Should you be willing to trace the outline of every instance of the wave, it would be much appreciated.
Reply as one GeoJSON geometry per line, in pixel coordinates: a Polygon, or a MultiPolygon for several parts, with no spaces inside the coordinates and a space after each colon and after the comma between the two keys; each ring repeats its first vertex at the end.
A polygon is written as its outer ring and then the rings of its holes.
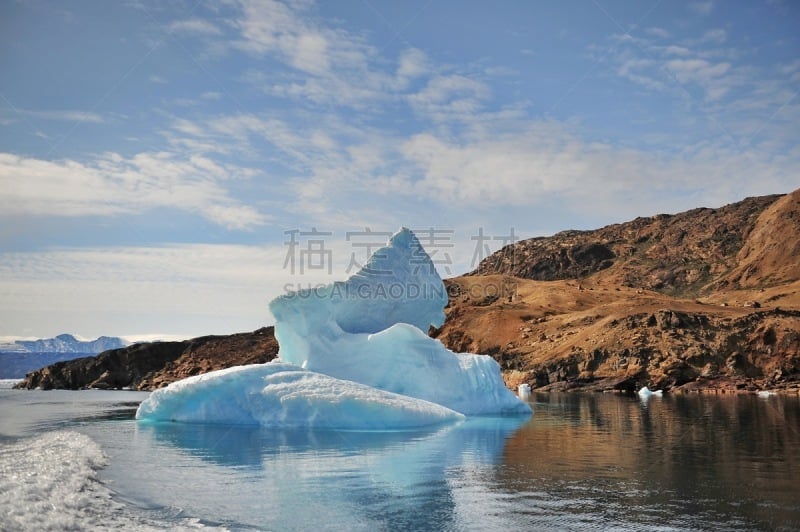
{"type": "Polygon", "coordinates": [[[22,379],[0,379],[0,389],[12,389],[14,385],[22,381],[22,379]]]}
{"type": "Polygon", "coordinates": [[[0,513],[3,530],[11,531],[40,530],[99,530],[120,529],[141,531],[171,529],[195,530],[209,528],[199,521],[187,518],[171,519],[152,519],[142,511],[115,499],[111,490],[98,480],[97,472],[108,464],[108,458],[96,442],[84,434],[70,431],[54,431],[0,447],[0,513]]]}

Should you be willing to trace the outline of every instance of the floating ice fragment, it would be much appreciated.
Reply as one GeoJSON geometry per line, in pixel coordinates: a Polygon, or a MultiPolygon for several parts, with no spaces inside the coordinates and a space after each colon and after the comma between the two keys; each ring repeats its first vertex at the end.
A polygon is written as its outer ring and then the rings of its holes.
{"type": "Polygon", "coordinates": [[[518,386],[518,395],[521,400],[526,401],[530,398],[531,392],[531,388],[529,384],[523,383],[518,386]]]}
{"type": "Polygon", "coordinates": [[[644,398],[649,397],[653,395],[660,396],[663,394],[662,390],[651,391],[647,386],[644,386],[637,392],[640,397],[644,398]]]}

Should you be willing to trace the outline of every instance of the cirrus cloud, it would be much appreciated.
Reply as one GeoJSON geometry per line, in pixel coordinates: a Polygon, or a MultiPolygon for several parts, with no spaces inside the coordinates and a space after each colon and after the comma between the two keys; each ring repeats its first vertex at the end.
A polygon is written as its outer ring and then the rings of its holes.
{"type": "Polygon", "coordinates": [[[138,213],[157,207],[171,207],[197,214],[228,229],[248,229],[266,223],[267,217],[251,206],[243,204],[230,196],[220,182],[229,178],[253,176],[254,170],[229,165],[225,166],[201,155],[179,155],[168,152],[143,152],[130,157],[124,157],[116,153],[106,153],[84,162],[68,159],[52,161],[0,152],[0,186],[5,191],[0,197],[0,208],[5,216],[67,216],[112,215],[138,213]]]}

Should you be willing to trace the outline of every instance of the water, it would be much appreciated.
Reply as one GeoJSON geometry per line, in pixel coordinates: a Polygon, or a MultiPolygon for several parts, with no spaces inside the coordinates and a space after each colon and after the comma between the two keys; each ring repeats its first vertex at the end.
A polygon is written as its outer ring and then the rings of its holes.
{"type": "Polygon", "coordinates": [[[643,402],[639,398],[596,394],[532,395],[535,417],[528,419],[472,419],[460,425],[415,432],[270,431],[243,427],[165,424],[148,426],[133,421],[136,405],[147,395],[139,392],[0,391],[0,529],[123,528],[127,529],[216,528],[239,530],[517,530],[545,529],[604,530],[751,530],[800,529],[800,400],[796,397],[653,397],[643,402]]]}

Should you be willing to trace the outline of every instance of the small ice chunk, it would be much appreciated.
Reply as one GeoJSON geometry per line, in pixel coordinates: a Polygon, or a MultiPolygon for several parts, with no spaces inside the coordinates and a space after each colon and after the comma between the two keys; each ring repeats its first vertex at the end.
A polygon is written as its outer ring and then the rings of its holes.
{"type": "Polygon", "coordinates": [[[531,388],[529,384],[523,383],[518,386],[518,395],[521,400],[525,401],[529,400],[531,393],[531,388]]]}
{"type": "Polygon", "coordinates": [[[651,391],[647,386],[644,386],[637,392],[640,397],[644,398],[649,397],[653,395],[660,396],[663,394],[662,390],[651,391]]]}

